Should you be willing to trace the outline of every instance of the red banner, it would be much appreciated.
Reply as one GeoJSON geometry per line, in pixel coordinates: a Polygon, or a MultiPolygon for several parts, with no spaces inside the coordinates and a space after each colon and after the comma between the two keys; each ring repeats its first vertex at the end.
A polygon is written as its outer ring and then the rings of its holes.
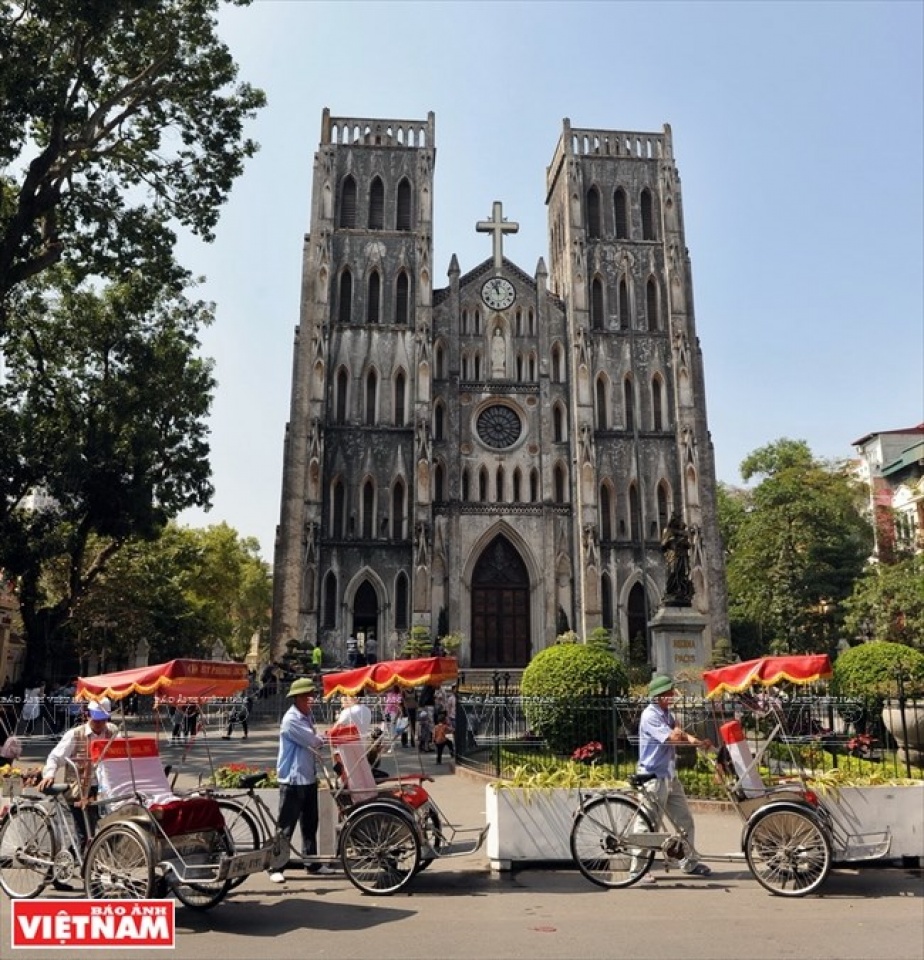
{"type": "Polygon", "coordinates": [[[47,900],[12,900],[12,948],[75,950],[85,948],[175,948],[175,902],[171,900],[125,900],[103,901],[80,899],[51,899],[47,900]]]}
{"type": "Polygon", "coordinates": [[[105,697],[115,700],[124,698],[133,693],[141,695],[157,694],[160,701],[182,703],[229,697],[245,689],[249,682],[247,666],[243,663],[220,661],[177,659],[164,663],[78,679],[75,697],[90,700],[105,697]]]}
{"type": "Polygon", "coordinates": [[[832,676],[832,669],[829,657],[825,654],[812,655],[770,656],[740,663],[732,664],[704,672],[703,677],[708,698],[727,693],[739,693],[753,686],[773,686],[785,680],[795,684],[807,684],[832,676]]]}
{"type": "Polygon", "coordinates": [[[358,695],[362,693],[381,693],[395,686],[404,688],[425,685],[437,686],[458,679],[458,664],[456,659],[451,657],[432,657],[403,660],[385,661],[351,670],[324,675],[323,680],[324,697],[329,697],[339,693],[343,695],[358,695]]]}

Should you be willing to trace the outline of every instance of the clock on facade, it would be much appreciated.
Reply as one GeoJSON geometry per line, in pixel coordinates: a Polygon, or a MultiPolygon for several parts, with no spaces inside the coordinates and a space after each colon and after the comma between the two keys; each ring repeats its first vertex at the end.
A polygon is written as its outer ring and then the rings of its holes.
{"type": "Polygon", "coordinates": [[[486,408],[477,417],[477,430],[479,437],[484,445],[496,449],[508,448],[519,439],[522,429],[520,418],[514,410],[507,406],[499,404],[495,404],[486,408]]]}
{"type": "Polygon", "coordinates": [[[514,302],[516,295],[514,287],[507,279],[500,277],[492,277],[483,284],[481,291],[482,299],[488,307],[494,310],[506,309],[514,302]]]}

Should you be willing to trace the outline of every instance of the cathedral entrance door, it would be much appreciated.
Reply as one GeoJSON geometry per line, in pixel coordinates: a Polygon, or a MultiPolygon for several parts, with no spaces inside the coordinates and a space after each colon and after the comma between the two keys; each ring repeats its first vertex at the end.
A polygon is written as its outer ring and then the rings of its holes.
{"type": "MultiPolygon", "coordinates": [[[[361,585],[355,595],[353,607],[353,635],[361,641],[359,650],[363,651],[366,638],[370,635],[375,636],[378,620],[378,601],[375,589],[367,579],[361,585]]],[[[376,651],[377,658],[381,659],[377,646],[376,651]]]]}
{"type": "Polygon", "coordinates": [[[471,663],[473,667],[521,667],[527,665],[531,654],[530,631],[530,593],[528,573],[520,555],[506,537],[499,535],[487,546],[475,566],[472,577],[472,605],[471,616],[472,630],[471,663]]]}

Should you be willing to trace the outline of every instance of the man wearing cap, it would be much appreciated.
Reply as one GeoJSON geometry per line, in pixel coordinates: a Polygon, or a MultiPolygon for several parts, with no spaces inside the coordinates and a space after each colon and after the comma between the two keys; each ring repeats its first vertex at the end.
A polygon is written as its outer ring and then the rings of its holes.
{"type": "Polygon", "coordinates": [[[685,731],[678,725],[670,708],[677,695],[672,677],[657,674],[648,685],[651,702],[642,712],[639,730],[639,757],[637,773],[653,777],[642,787],[656,798],[658,805],[665,810],[678,828],[684,830],[693,852],[691,856],[681,861],[682,870],[689,875],[706,877],[711,874],[710,868],[699,861],[695,852],[694,823],[681,782],[676,773],[676,748],[678,744],[688,744],[704,749],[711,746],[710,742],[685,731]]]}
{"type": "Polygon", "coordinates": [[[98,810],[92,802],[96,797],[98,788],[94,768],[89,756],[89,743],[99,739],[110,739],[118,733],[118,726],[110,722],[111,706],[108,697],[97,701],[90,701],[87,710],[88,718],[86,723],[82,723],[68,730],[49,754],[42,771],[42,778],[38,785],[40,791],[53,784],[58,769],[63,766],[65,770],[65,781],[73,785],[68,797],[74,809],[72,811],[78,841],[85,846],[98,820],[98,810]]]}
{"type": "MultiPolygon", "coordinates": [[[[299,678],[292,683],[287,695],[292,701],[280,724],[280,738],[277,761],[277,774],[279,782],[279,800],[278,823],[280,831],[290,841],[297,823],[300,827],[303,857],[309,859],[317,855],[318,797],[316,755],[325,741],[316,731],[311,711],[316,686],[310,678],[299,678]]],[[[326,874],[335,872],[328,866],[308,863],[307,870],[309,874],[326,874]]],[[[277,883],[285,883],[285,876],[280,870],[270,873],[270,881],[277,883]]]]}

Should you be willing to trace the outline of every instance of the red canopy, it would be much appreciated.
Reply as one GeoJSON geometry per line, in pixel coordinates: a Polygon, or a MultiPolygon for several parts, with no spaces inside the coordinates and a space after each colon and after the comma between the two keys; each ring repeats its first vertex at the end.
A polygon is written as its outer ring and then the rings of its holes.
{"type": "Polygon", "coordinates": [[[407,687],[429,684],[434,686],[458,679],[458,664],[456,659],[451,657],[433,657],[405,660],[383,661],[375,664],[346,671],[324,675],[323,680],[324,697],[329,697],[339,693],[343,695],[359,695],[364,689],[382,693],[394,686],[407,687]]]}
{"type": "Polygon", "coordinates": [[[832,676],[832,669],[829,657],[825,654],[813,655],[771,656],[725,666],[704,672],[703,677],[708,697],[714,697],[726,692],[733,693],[741,692],[753,685],[772,686],[784,680],[797,684],[807,684],[832,676]]]}
{"type": "Polygon", "coordinates": [[[121,699],[133,693],[146,695],[157,693],[161,699],[182,702],[196,702],[218,697],[229,697],[246,688],[249,682],[247,666],[242,663],[205,660],[175,659],[170,662],[78,679],[75,697],[89,700],[107,697],[114,700],[121,699]]]}

